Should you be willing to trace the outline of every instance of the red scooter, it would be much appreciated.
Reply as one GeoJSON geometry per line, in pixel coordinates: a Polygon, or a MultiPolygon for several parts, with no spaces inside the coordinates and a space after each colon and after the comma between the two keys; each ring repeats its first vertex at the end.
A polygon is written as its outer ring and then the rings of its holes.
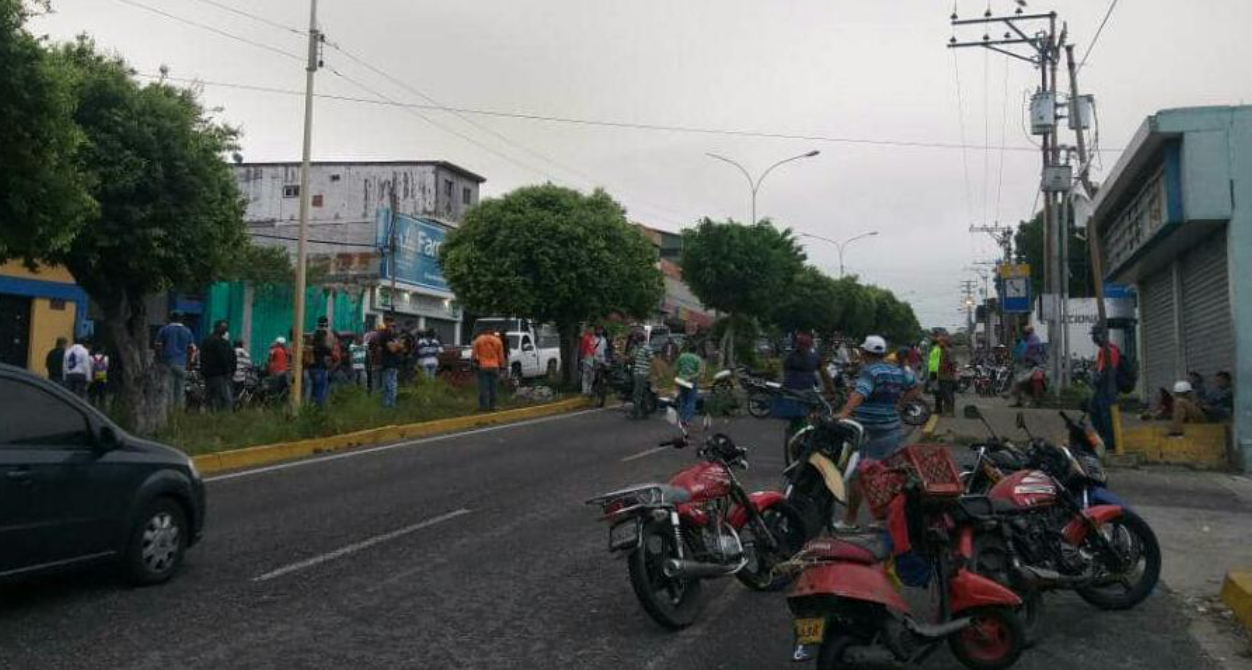
{"type": "MultiPolygon", "coordinates": [[[[776,491],[747,493],[733,473],[733,468],[747,468],[747,450],[722,434],[712,434],[697,451],[703,461],[672,476],[668,484],[650,483],[605,494],[587,501],[602,508],[602,519],[610,525],[609,550],[626,554],[632,586],[643,608],[659,624],[670,629],[682,629],[694,622],[702,605],[702,580],[733,575],[752,590],[780,590],[790,581],[775,568],[792,557],[805,542],[804,518],[776,491]]],[[[683,436],[660,444],[684,449],[689,443],[685,431],[683,436]]]]}
{"type": "Polygon", "coordinates": [[[892,667],[921,662],[946,640],[954,655],[965,665],[976,670],[1004,669],[1015,663],[1027,645],[1026,633],[1017,612],[1023,601],[1011,590],[964,568],[972,553],[974,527],[960,523],[959,476],[945,447],[913,445],[888,460],[861,467],[859,482],[877,516],[887,515],[889,532],[827,537],[810,542],[789,564],[802,570],[787,599],[795,618],[795,661],[816,659],[818,670],[858,667],[892,667]],[[934,579],[939,600],[936,623],[925,623],[899,593],[894,582],[897,577],[913,586],[922,586],[934,579]]]}

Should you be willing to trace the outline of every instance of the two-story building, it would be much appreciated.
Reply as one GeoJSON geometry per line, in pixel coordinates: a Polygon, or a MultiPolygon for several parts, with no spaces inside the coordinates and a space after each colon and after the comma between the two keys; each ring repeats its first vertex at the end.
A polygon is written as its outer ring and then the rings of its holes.
{"type": "Polygon", "coordinates": [[[1210,381],[1219,370],[1233,374],[1235,391],[1234,459],[1252,465],[1252,106],[1169,109],[1156,113],[1143,123],[1097,195],[1092,222],[1099,232],[1105,252],[1105,281],[1135,285],[1139,298],[1138,354],[1143,390],[1148,397],[1197,371],[1210,381]]]}
{"type": "MultiPolygon", "coordinates": [[[[306,297],[306,329],[314,324],[318,316],[329,316],[337,329],[355,331],[371,327],[383,312],[394,308],[400,319],[422,328],[435,328],[445,342],[459,342],[462,313],[440,275],[433,255],[446,232],[456,226],[470,207],[477,203],[484,178],[456,165],[440,161],[321,161],[312,163],[309,182],[310,200],[307,253],[317,281],[306,297]],[[393,202],[398,215],[395,219],[396,262],[390,263],[393,202]],[[390,268],[396,267],[394,283],[390,268]]],[[[299,230],[300,162],[237,163],[232,167],[247,205],[244,219],[256,244],[281,246],[295,254],[299,230]]],[[[213,318],[230,318],[234,330],[255,350],[290,330],[290,291],[271,287],[260,297],[248,286],[215,286],[209,298],[213,318]]]]}

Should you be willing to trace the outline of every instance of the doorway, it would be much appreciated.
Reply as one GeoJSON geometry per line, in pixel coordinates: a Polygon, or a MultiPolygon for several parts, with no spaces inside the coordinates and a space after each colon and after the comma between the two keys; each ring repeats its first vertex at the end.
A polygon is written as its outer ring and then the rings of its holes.
{"type": "Polygon", "coordinates": [[[28,367],[28,363],[31,311],[31,301],[30,297],[5,294],[0,294],[0,362],[23,368],[28,367]]]}

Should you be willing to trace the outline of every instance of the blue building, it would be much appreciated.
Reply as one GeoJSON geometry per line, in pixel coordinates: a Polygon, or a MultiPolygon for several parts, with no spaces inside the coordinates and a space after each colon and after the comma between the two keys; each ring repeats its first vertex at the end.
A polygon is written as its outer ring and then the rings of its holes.
{"type": "Polygon", "coordinates": [[[1164,110],[1146,119],[1100,189],[1094,205],[1093,224],[1099,232],[1105,253],[1105,281],[1135,285],[1139,298],[1138,360],[1140,364],[1142,390],[1149,397],[1195,370],[1211,381],[1219,370],[1234,375],[1235,407],[1231,461],[1238,466],[1252,465],[1252,106],[1187,108],[1164,110]]]}

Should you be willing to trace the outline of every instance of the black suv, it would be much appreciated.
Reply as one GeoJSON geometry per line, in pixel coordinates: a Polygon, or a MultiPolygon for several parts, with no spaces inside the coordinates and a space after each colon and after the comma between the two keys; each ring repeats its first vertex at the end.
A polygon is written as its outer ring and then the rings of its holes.
{"type": "Polygon", "coordinates": [[[128,435],[98,411],[58,385],[16,367],[0,364],[0,580],[99,563],[118,563],[132,582],[149,585],[170,579],[181,563],[184,551],[200,538],[205,516],[204,484],[192,461],[178,450],[128,435]]]}

